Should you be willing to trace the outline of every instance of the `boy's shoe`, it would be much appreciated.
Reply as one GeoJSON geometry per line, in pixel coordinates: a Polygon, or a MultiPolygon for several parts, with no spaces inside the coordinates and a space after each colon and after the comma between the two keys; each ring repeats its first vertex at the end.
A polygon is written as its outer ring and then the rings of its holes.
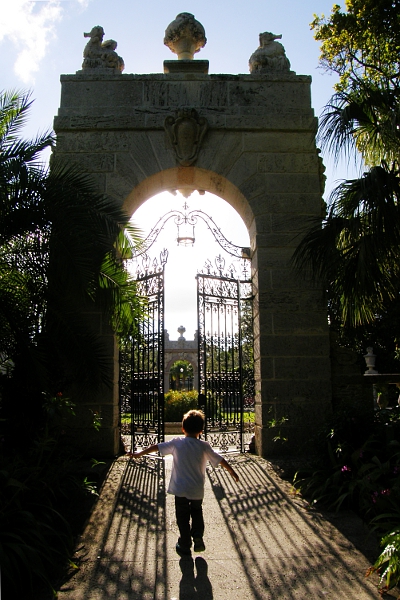
{"type": "Polygon", "coordinates": [[[199,537],[195,537],[193,541],[194,541],[194,552],[201,552],[205,551],[205,545],[203,539],[199,537]]]}
{"type": "Polygon", "coordinates": [[[176,546],[176,552],[181,556],[189,556],[191,555],[191,551],[190,548],[185,548],[179,545],[181,544],[177,543],[176,546]]]}

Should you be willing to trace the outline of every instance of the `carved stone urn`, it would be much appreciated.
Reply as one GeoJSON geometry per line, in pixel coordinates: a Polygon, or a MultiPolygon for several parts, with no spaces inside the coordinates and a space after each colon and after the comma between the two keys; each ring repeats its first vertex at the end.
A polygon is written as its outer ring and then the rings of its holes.
{"type": "Polygon", "coordinates": [[[173,53],[177,54],[179,60],[193,60],[194,54],[200,51],[205,45],[207,41],[204,28],[194,17],[191,13],[180,13],[173,22],[170,23],[165,32],[164,43],[173,53]]]}
{"type": "Polygon", "coordinates": [[[367,347],[367,353],[364,357],[366,364],[368,368],[365,372],[364,374],[367,375],[373,375],[378,373],[379,372],[375,370],[375,366],[376,356],[373,352],[373,347],[367,347]]]}

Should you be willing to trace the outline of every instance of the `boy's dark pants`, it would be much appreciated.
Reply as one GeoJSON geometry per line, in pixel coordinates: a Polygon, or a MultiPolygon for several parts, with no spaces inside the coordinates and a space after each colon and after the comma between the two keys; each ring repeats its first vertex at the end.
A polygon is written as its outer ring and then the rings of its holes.
{"type": "Polygon", "coordinates": [[[202,538],[204,533],[204,522],[202,508],[203,499],[192,500],[185,497],[181,497],[175,496],[175,505],[176,519],[180,534],[179,543],[183,548],[191,548],[192,538],[198,537],[202,538]]]}

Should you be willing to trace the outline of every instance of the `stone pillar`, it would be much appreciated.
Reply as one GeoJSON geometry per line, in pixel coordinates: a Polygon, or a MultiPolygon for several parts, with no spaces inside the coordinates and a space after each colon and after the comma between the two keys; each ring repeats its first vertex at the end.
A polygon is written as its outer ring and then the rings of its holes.
{"type": "Polygon", "coordinates": [[[98,458],[114,456],[120,451],[119,411],[119,354],[114,333],[99,311],[86,315],[94,324],[98,323],[98,330],[100,334],[99,342],[102,346],[104,361],[108,365],[103,373],[105,381],[101,389],[94,393],[89,390],[81,390],[78,380],[66,393],[75,404],[75,416],[69,421],[68,433],[77,449],[86,456],[93,458],[98,458]]]}

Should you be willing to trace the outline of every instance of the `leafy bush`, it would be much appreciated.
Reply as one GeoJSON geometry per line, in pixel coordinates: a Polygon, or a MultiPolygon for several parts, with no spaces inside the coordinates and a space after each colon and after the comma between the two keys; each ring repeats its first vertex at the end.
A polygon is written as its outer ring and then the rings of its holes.
{"type": "MultiPolygon", "coordinates": [[[[399,528],[400,518],[400,510],[399,495],[397,492],[397,496],[393,495],[386,498],[390,501],[390,508],[392,512],[383,512],[375,517],[370,524],[374,530],[380,532],[385,531],[386,533],[381,540],[382,551],[375,563],[367,572],[367,576],[375,572],[381,574],[380,587],[380,591],[382,595],[387,591],[400,583],[400,532],[399,528]]],[[[397,488],[399,484],[398,475],[400,468],[396,469],[397,479],[397,488]]]]}
{"type": "Polygon", "coordinates": [[[357,418],[356,410],[350,406],[335,414],[329,427],[325,432],[319,432],[319,459],[314,468],[300,471],[296,473],[293,484],[311,504],[320,504],[334,510],[346,507],[355,510],[382,538],[383,551],[369,572],[378,571],[386,581],[383,591],[398,584],[400,580],[400,537],[398,526],[400,519],[400,444],[398,440],[400,431],[400,411],[399,407],[368,414],[364,413],[357,418]]]}
{"type": "Polygon", "coordinates": [[[43,584],[52,590],[51,577],[59,568],[61,562],[65,564],[72,548],[72,534],[68,523],[54,507],[55,488],[49,485],[49,481],[39,467],[34,468],[30,461],[26,464],[21,464],[21,459],[2,461],[0,479],[1,488],[0,501],[0,562],[2,566],[2,582],[3,592],[10,598],[24,597],[34,589],[43,584]]]}
{"type": "Polygon", "coordinates": [[[382,595],[397,585],[400,581],[400,529],[397,529],[384,536],[380,545],[384,547],[384,549],[373,566],[367,572],[367,576],[375,572],[380,573],[380,592],[382,595]]]}
{"type": "Polygon", "coordinates": [[[79,457],[74,454],[69,446],[65,420],[73,411],[73,404],[59,394],[53,398],[48,398],[43,405],[43,425],[30,447],[21,452],[11,454],[2,448],[0,452],[0,562],[2,569],[2,590],[5,596],[11,600],[30,597],[38,592],[43,598],[47,590],[51,595],[55,579],[66,565],[74,566],[70,559],[75,534],[79,531],[95,499],[96,491],[95,481],[88,481],[87,475],[91,465],[85,464],[83,469],[79,457]]]}
{"type": "MultiPolygon", "coordinates": [[[[67,422],[72,426],[73,404],[54,391],[61,388],[78,389],[92,399],[110,380],[102,336],[88,315],[90,307],[103,314],[119,336],[131,334],[140,311],[133,281],[120,258],[129,254],[130,242],[123,232],[126,226],[133,241],[138,234],[112,200],[97,192],[95,183],[76,167],[69,167],[55,160],[50,171],[40,160],[40,152],[54,145],[54,137],[49,132],[27,141],[19,136],[31,106],[29,94],[17,92],[0,92],[0,437],[0,559],[3,596],[9,599],[31,598],[33,590],[44,584],[51,592],[52,580],[59,567],[66,563],[72,544],[73,534],[81,525],[95,490],[94,484],[87,479],[88,468],[82,473],[80,459],[73,452],[67,422]]],[[[100,429],[101,413],[92,412],[93,428],[100,429]]]]}
{"type": "Polygon", "coordinates": [[[182,392],[174,391],[170,391],[165,395],[164,414],[165,421],[174,422],[181,422],[184,414],[189,410],[198,408],[198,392],[194,390],[192,391],[186,391],[182,392]]]}

